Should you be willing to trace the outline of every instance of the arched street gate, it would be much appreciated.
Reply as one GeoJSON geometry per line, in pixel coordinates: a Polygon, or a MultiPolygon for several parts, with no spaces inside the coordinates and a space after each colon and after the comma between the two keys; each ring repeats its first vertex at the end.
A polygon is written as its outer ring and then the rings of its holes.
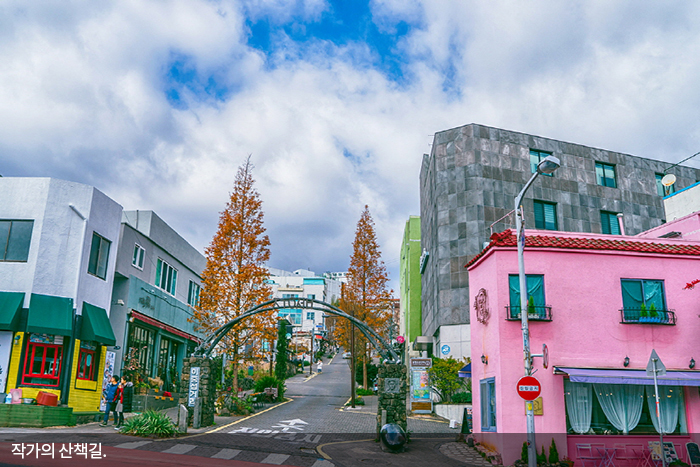
{"type": "MultiPolygon", "coordinates": [[[[201,398],[201,424],[206,427],[214,423],[214,405],[216,394],[216,381],[210,381],[210,355],[222,338],[238,323],[256,314],[285,309],[309,309],[323,312],[350,320],[365,336],[383,357],[383,364],[380,364],[378,372],[379,401],[377,420],[377,433],[381,427],[381,423],[396,423],[406,430],[406,400],[407,392],[406,369],[395,350],[378,333],[363,322],[332,305],[316,299],[296,297],[273,299],[257,305],[219,328],[196,349],[191,357],[185,359],[182,374],[182,387],[190,387],[191,368],[199,368],[199,380],[197,397],[201,398]],[[386,418],[382,420],[383,412],[386,418]]],[[[190,421],[194,411],[192,390],[188,398],[179,401],[187,406],[190,421]]]]}

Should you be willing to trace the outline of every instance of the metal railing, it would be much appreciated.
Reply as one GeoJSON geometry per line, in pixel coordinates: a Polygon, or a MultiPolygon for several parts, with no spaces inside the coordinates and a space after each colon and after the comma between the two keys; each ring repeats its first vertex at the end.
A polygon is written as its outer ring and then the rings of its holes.
{"type": "MultiPolygon", "coordinates": [[[[551,305],[543,305],[541,306],[528,306],[528,321],[552,321],[551,305]]],[[[521,308],[520,306],[514,306],[506,305],[506,320],[517,321],[521,321],[521,316],[520,312],[521,308]]]]}
{"type": "Polygon", "coordinates": [[[637,308],[622,308],[620,311],[622,324],[648,324],[671,325],[676,325],[676,316],[674,310],[652,310],[637,308]]]}

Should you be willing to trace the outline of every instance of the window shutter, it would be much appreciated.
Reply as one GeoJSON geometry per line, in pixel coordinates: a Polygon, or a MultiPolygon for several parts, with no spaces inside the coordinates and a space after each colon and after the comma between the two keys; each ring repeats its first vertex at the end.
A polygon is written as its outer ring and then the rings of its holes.
{"type": "Polygon", "coordinates": [[[545,227],[545,207],[543,203],[535,200],[534,205],[535,227],[539,229],[543,229],[547,227],[545,227]]]}
{"type": "Polygon", "coordinates": [[[554,204],[543,204],[544,218],[544,223],[545,229],[553,230],[557,230],[556,212],[554,204]]]}

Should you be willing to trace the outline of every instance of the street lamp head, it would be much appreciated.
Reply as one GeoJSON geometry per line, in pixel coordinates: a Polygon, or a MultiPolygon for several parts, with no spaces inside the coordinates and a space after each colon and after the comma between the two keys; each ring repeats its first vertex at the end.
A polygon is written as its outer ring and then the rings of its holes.
{"type": "Polygon", "coordinates": [[[556,156],[550,155],[541,160],[537,167],[537,172],[545,174],[551,174],[557,169],[561,166],[560,160],[556,156]]]}

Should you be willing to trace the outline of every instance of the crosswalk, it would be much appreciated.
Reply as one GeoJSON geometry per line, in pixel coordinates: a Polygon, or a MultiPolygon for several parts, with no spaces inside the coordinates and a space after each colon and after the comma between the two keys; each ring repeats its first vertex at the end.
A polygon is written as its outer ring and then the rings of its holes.
{"type": "Polygon", "coordinates": [[[309,467],[335,467],[333,463],[324,459],[315,459],[311,457],[302,457],[279,453],[270,453],[246,451],[237,449],[224,448],[216,449],[216,452],[212,454],[211,449],[207,449],[206,454],[199,454],[196,452],[200,446],[184,443],[179,443],[172,445],[167,445],[163,443],[155,443],[152,441],[137,441],[119,444],[114,447],[124,449],[147,449],[152,452],[154,446],[162,445],[165,449],[159,452],[171,454],[185,455],[183,454],[204,456],[215,459],[222,459],[229,460],[238,458],[244,460],[273,465],[291,465],[309,467]]]}

